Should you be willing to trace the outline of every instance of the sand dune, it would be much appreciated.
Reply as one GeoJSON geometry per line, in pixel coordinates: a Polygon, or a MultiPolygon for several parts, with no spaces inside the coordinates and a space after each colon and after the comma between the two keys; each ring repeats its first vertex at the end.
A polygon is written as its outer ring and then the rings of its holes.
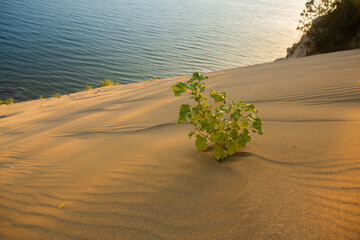
{"type": "Polygon", "coordinates": [[[197,152],[193,142],[188,140],[187,133],[192,126],[175,124],[180,103],[187,101],[185,97],[174,97],[170,87],[179,81],[187,80],[189,76],[91,90],[57,98],[38,100],[0,107],[0,239],[360,239],[360,49],[233,69],[210,73],[207,87],[227,92],[228,98],[255,103],[263,120],[264,135],[255,137],[247,147],[224,162],[219,164],[210,152],[197,152]]]}

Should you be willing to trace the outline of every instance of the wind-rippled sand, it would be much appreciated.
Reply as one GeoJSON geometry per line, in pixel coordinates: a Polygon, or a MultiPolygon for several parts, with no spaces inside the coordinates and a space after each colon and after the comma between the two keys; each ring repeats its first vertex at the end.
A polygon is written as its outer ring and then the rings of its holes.
{"type": "Polygon", "coordinates": [[[255,136],[248,146],[221,164],[216,161],[211,152],[197,152],[193,140],[188,140],[187,133],[192,126],[175,124],[179,107],[187,97],[174,97],[170,87],[179,81],[187,80],[189,76],[91,90],[51,99],[38,100],[0,107],[0,239],[360,239],[360,50],[354,50],[252,66],[210,73],[207,87],[227,92],[228,98],[255,103],[263,120],[264,136],[255,136]]]}

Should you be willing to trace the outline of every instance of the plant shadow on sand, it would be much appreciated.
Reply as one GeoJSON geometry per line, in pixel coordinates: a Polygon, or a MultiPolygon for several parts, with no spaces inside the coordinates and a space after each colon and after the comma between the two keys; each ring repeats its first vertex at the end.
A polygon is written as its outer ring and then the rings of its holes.
{"type": "Polygon", "coordinates": [[[229,165],[238,163],[249,157],[253,156],[257,156],[256,155],[250,152],[236,152],[235,154],[227,159],[225,159],[222,163],[226,165],[229,165]]]}
{"type": "Polygon", "coordinates": [[[203,153],[207,155],[206,160],[207,161],[215,161],[213,162],[217,164],[216,165],[220,164],[221,165],[230,165],[239,163],[249,157],[259,157],[255,154],[250,152],[244,152],[240,151],[220,162],[216,161],[216,160],[213,155],[214,145],[210,145],[207,150],[202,152],[203,153]]]}

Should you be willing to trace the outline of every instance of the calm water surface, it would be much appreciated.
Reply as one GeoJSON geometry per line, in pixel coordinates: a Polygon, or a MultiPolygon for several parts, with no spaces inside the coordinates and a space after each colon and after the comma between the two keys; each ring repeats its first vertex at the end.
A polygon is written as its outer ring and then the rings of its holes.
{"type": "Polygon", "coordinates": [[[16,101],[35,99],[42,95],[48,96],[57,92],[64,94],[82,90],[87,83],[95,85],[106,77],[122,84],[137,82],[152,76],[163,78],[189,74],[195,71],[206,72],[272,61],[285,55],[286,48],[299,39],[299,33],[296,29],[300,13],[304,6],[305,0],[75,0],[0,0],[0,99],[11,97],[16,101]]]}

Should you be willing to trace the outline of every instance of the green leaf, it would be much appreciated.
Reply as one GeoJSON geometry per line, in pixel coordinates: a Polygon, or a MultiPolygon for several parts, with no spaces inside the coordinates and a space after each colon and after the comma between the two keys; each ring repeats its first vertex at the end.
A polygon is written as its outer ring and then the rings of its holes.
{"type": "Polygon", "coordinates": [[[221,111],[225,112],[229,112],[230,108],[230,106],[228,106],[220,105],[218,109],[221,111]]]}
{"type": "Polygon", "coordinates": [[[191,114],[197,116],[195,115],[199,114],[199,108],[197,107],[193,107],[192,110],[191,114]]]}
{"type": "Polygon", "coordinates": [[[192,131],[188,134],[189,138],[190,140],[191,138],[195,133],[196,132],[192,131]]]}
{"type": "Polygon", "coordinates": [[[201,130],[207,130],[205,131],[209,132],[210,124],[207,122],[201,122],[200,124],[201,128],[200,126],[201,130]]]}
{"type": "Polygon", "coordinates": [[[228,153],[220,144],[215,144],[214,151],[215,158],[219,161],[221,161],[228,157],[229,154],[228,153]]]}
{"type": "Polygon", "coordinates": [[[207,142],[206,138],[198,134],[197,136],[196,134],[196,141],[195,141],[197,148],[198,151],[207,150],[207,142]]]}
{"type": "Polygon", "coordinates": [[[217,92],[212,89],[211,88],[211,92],[210,94],[211,98],[212,98],[216,101],[214,102],[218,102],[222,101],[225,102],[226,100],[226,93],[222,92],[217,92]]]}
{"type": "Polygon", "coordinates": [[[208,76],[200,75],[199,78],[199,80],[204,80],[208,79],[208,76]]]}
{"type": "Polygon", "coordinates": [[[242,126],[240,127],[246,128],[248,126],[249,122],[245,120],[243,121],[242,121],[240,125],[242,126]]]}
{"type": "Polygon", "coordinates": [[[254,105],[252,104],[247,104],[246,107],[246,111],[255,111],[256,110],[254,105]]]}
{"type": "Polygon", "coordinates": [[[186,91],[187,90],[187,86],[186,83],[180,82],[178,83],[177,84],[172,86],[172,89],[175,95],[176,96],[180,96],[181,94],[182,93],[186,91]]]}
{"type": "Polygon", "coordinates": [[[256,121],[254,121],[252,125],[252,129],[254,133],[256,132],[261,135],[263,134],[262,129],[262,123],[260,118],[257,118],[256,121]]]}
{"type": "Polygon", "coordinates": [[[189,80],[191,81],[198,80],[200,82],[201,80],[205,80],[208,79],[208,76],[200,75],[199,72],[194,72],[191,79],[189,80]]]}
{"type": "Polygon", "coordinates": [[[203,102],[202,105],[201,103],[202,109],[207,109],[209,106],[207,102],[203,102]]]}
{"type": "Polygon", "coordinates": [[[241,136],[243,136],[246,141],[249,142],[251,141],[250,131],[249,133],[248,129],[243,129],[243,133],[242,131],[241,136]]]}
{"type": "Polygon", "coordinates": [[[235,110],[235,111],[230,114],[230,119],[234,120],[238,120],[237,119],[241,118],[240,110],[238,109],[235,110]]]}
{"type": "Polygon", "coordinates": [[[239,150],[239,148],[242,148],[246,146],[246,138],[241,134],[237,136],[236,141],[236,149],[239,150]]]}
{"type": "Polygon", "coordinates": [[[225,146],[230,156],[234,154],[237,150],[237,148],[236,143],[228,139],[225,144],[225,146]]]}
{"type": "Polygon", "coordinates": [[[205,86],[202,84],[198,86],[198,88],[200,92],[204,92],[205,90],[205,86]]]}
{"type": "Polygon", "coordinates": [[[188,116],[191,111],[190,109],[190,105],[188,104],[184,104],[182,105],[181,106],[179,112],[179,117],[177,123],[179,125],[183,122],[187,121],[188,116]]]}
{"type": "Polygon", "coordinates": [[[200,74],[199,76],[199,72],[194,72],[192,76],[192,80],[199,80],[200,74]]]}
{"type": "Polygon", "coordinates": [[[215,142],[223,142],[225,138],[226,139],[227,138],[227,134],[221,131],[217,131],[214,135],[213,133],[212,140],[215,142]]]}
{"type": "Polygon", "coordinates": [[[211,122],[209,122],[205,121],[207,122],[201,122],[200,124],[202,132],[203,131],[207,131],[205,132],[212,133],[215,129],[215,123],[211,122]]]}

